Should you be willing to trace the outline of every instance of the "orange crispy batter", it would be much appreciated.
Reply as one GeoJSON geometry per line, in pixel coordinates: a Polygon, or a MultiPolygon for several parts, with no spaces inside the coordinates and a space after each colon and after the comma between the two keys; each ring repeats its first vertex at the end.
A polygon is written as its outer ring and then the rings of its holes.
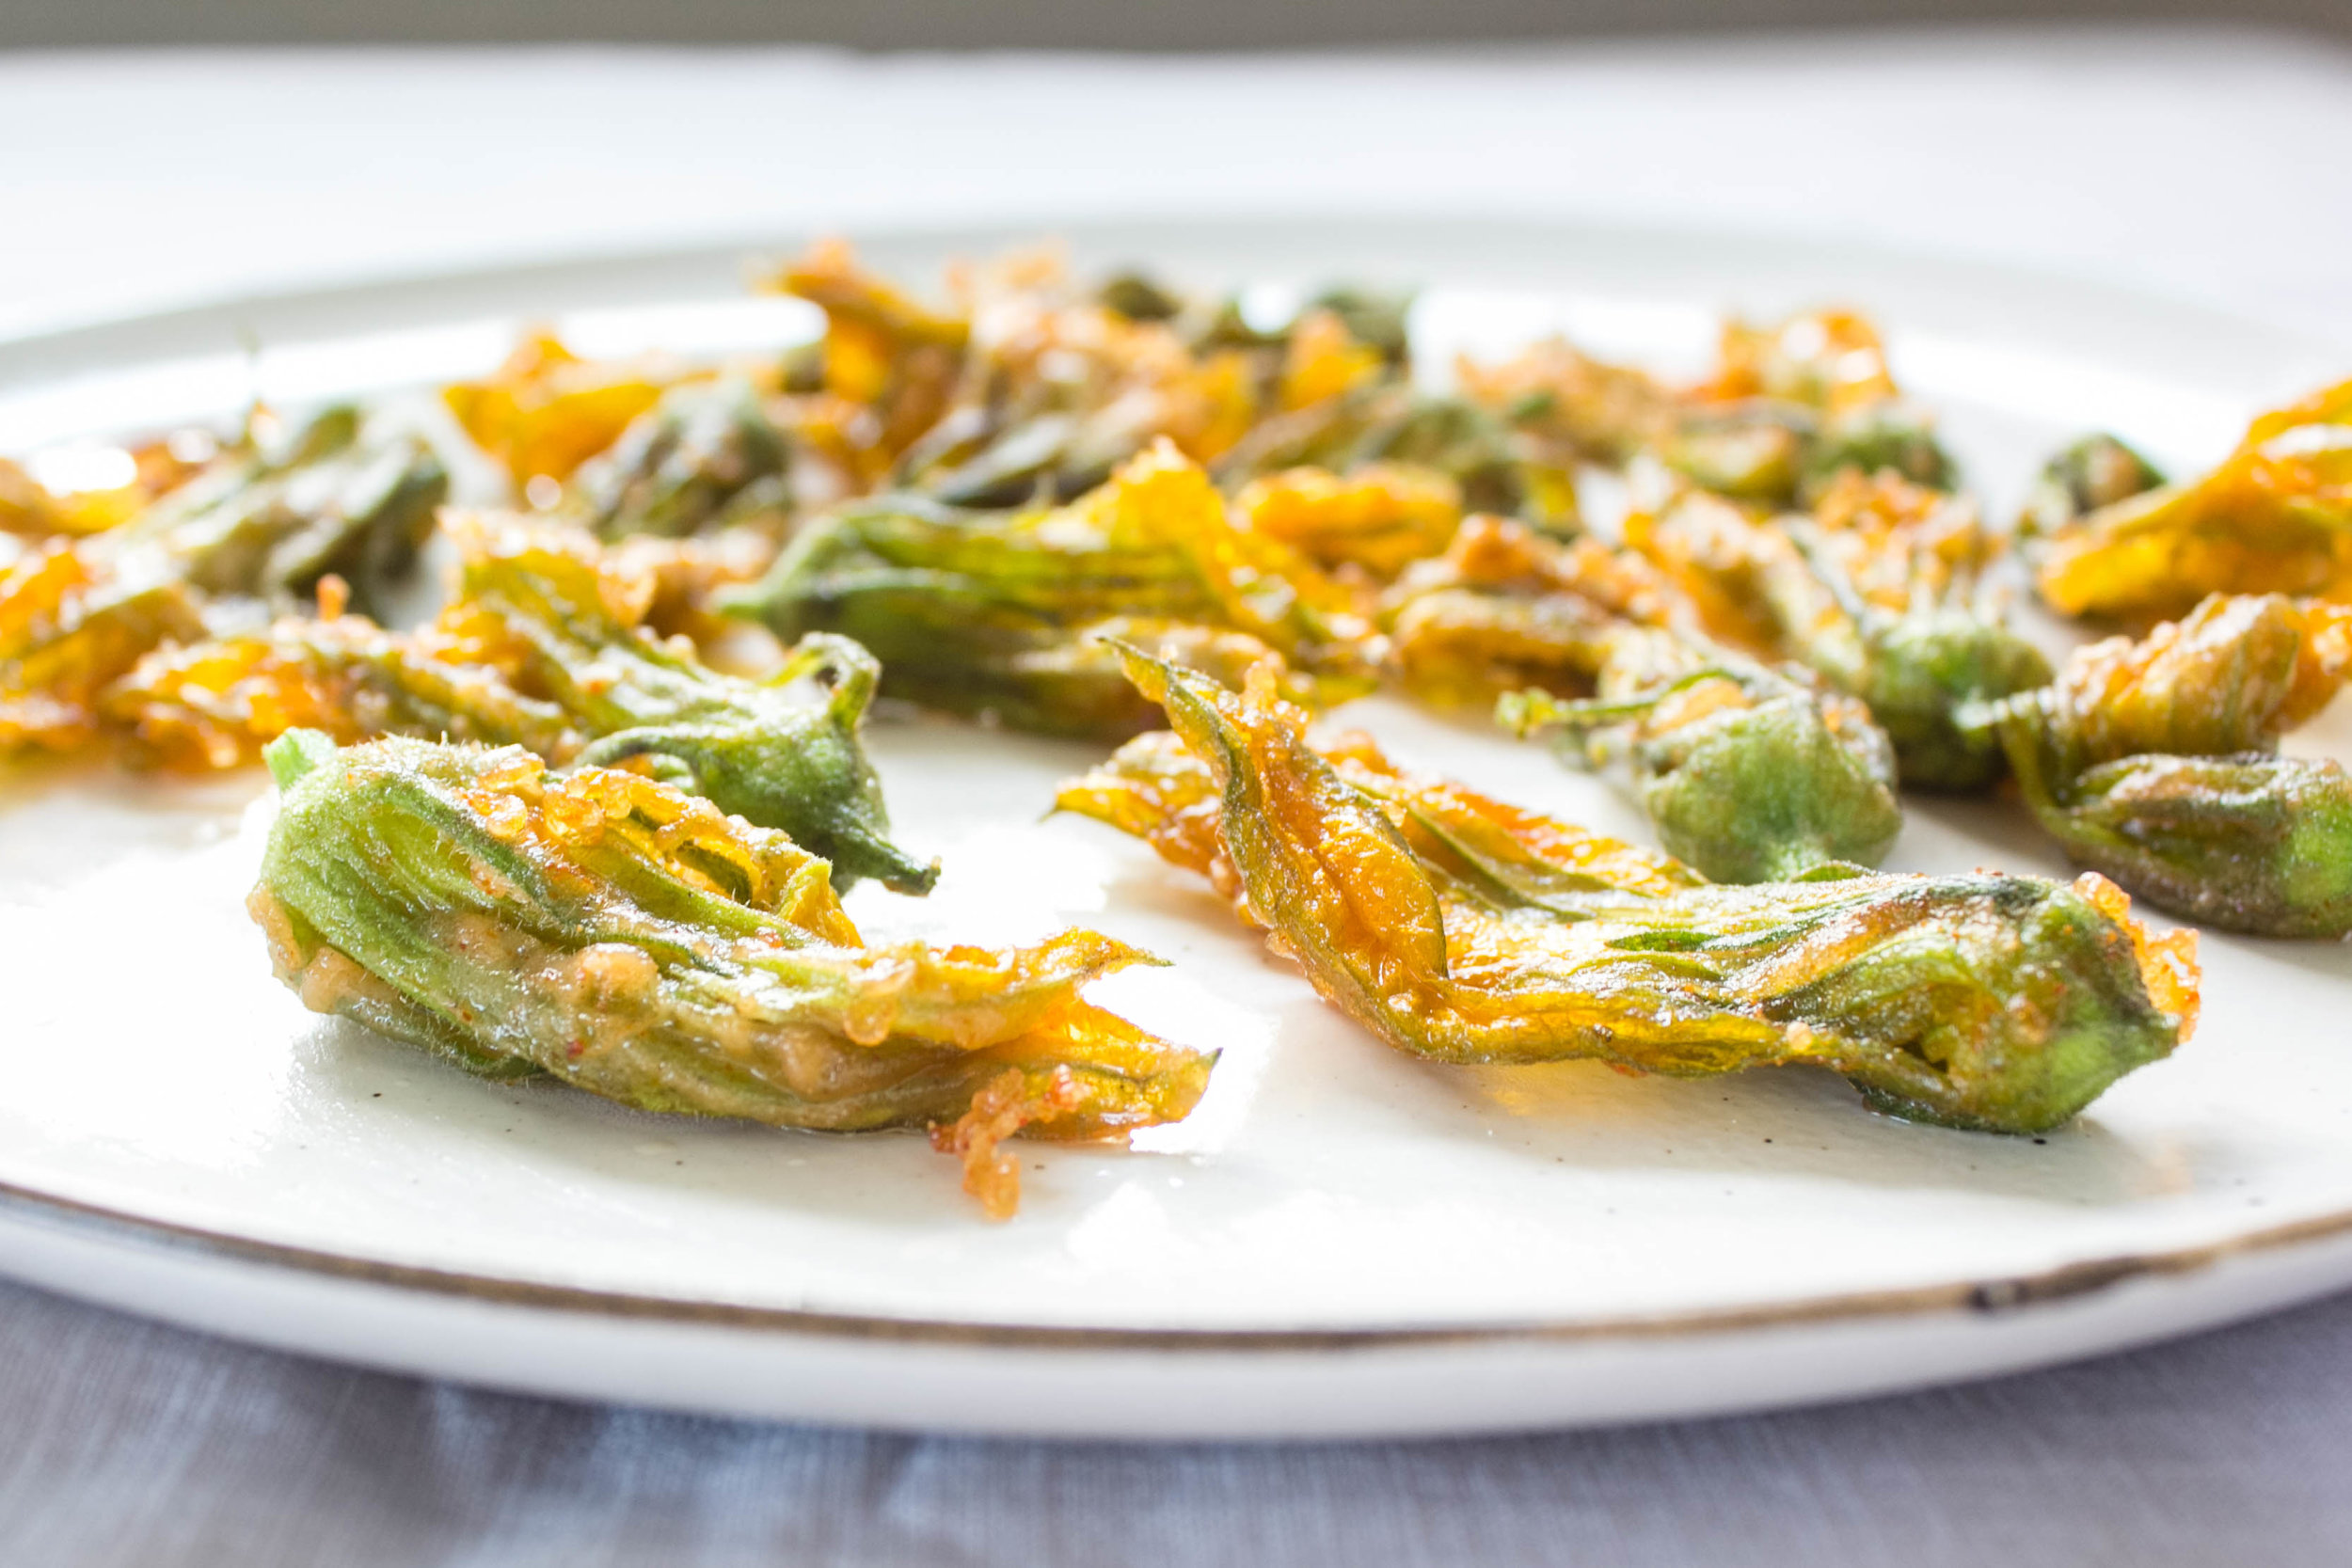
{"type": "Polygon", "coordinates": [[[2255,420],[2235,450],[2217,467],[2192,483],[2162,486],[2092,512],[2054,533],[2038,577],[2042,597],[2062,614],[2142,620],[2183,613],[2208,594],[2284,594],[2352,602],[2352,379],[2255,420]]]}
{"type": "Polygon", "coordinates": [[[952,1123],[933,1126],[929,1133],[934,1148],[961,1159],[963,1191],[978,1200],[988,1219],[1002,1222],[1017,1211],[1021,1191],[1019,1158],[1003,1150],[999,1144],[1033,1123],[1069,1115],[1081,1103],[1078,1086],[1066,1069],[1053,1069],[1041,1087],[1020,1069],[1008,1069],[982,1087],[974,1097],[969,1110],[952,1123]]]}
{"type": "Polygon", "coordinates": [[[1768,327],[1735,320],[1724,323],[1721,335],[1718,368],[1712,379],[1696,390],[1703,401],[1727,402],[1760,397],[1788,400],[1836,414],[1897,396],[1881,336],[1868,317],[1851,309],[1831,309],[1798,314],[1768,327]]]}
{"type": "Polygon", "coordinates": [[[2199,931],[2184,927],[2163,934],[2151,933],[2145,924],[2132,914],[2131,896],[2121,887],[2097,872],[2086,872],[2074,879],[2074,889],[2129,934],[2142,981],[2154,1006],[2178,1018],[2180,1037],[2185,1041],[2193,1035],[2201,1012],[2201,969],[2198,958],[2199,931]]]}
{"type": "Polygon", "coordinates": [[[1375,380],[1384,363],[1378,350],[1355,339],[1337,313],[1320,309],[1304,317],[1291,335],[1280,376],[1279,402],[1283,410],[1296,410],[1332,400],[1375,380]]]}
{"type": "Polygon", "coordinates": [[[1320,467],[1295,467],[1253,481],[1239,494],[1234,506],[1251,531],[1283,541],[1329,568],[1351,564],[1383,579],[1392,578],[1414,561],[1440,553],[1450,542],[1463,516],[1459,484],[1441,471],[1403,464],[1376,463],[1343,476],[1320,467]]]}
{"type": "Polygon", "coordinates": [[[2080,649],[2070,658],[2048,695],[2051,711],[2064,716],[2067,739],[2081,766],[2147,752],[2210,756],[2270,749],[2280,736],[2308,721],[2330,702],[2352,670],[2352,606],[2296,602],[2274,595],[2211,596],[2182,621],[2163,623],[2138,641],[2118,636],[2080,649]]]}
{"type": "Polygon", "coordinates": [[[443,389],[444,402],[473,441],[503,465],[519,489],[537,477],[562,481],[591,457],[610,448],[630,422],[654,405],[664,388],[682,377],[676,371],[650,363],[614,363],[581,359],[550,332],[540,331],[524,340],[497,372],[485,380],[454,384],[443,389]]]}

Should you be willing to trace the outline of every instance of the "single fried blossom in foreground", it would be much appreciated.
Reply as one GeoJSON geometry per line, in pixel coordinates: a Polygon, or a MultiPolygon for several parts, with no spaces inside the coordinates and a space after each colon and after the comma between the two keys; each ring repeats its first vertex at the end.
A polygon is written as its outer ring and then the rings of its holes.
{"type": "Polygon", "coordinates": [[[1171,862],[1207,874],[1334,1005],[1396,1048],[1444,1061],[1510,1063],[1590,1057],[1632,1069],[1692,1077],[1765,1065],[1815,1064],[1843,1073],[1874,1106],[1906,1117],[1963,1128],[2027,1133],[2066,1121],[2123,1074],[2169,1053],[2194,1027],[2198,981],[2193,931],[2153,936],[2130,918],[2124,895],[2095,876],[2072,886],[2022,876],[1837,876],[1742,887],[1711,887],[1679,863],[1440,782],[1401,774],[1361,738],[1317,748],[1303,736],[1304,716],[1260,689],[1239,695],[1198,674],[1130,654],[1130,673],[1168,711],[1174,734],[1147,736],[1060,793],[1060,804],[1143,837],[1171,862]]]}
{"type": "Polygon", "coordinates": [[[1213,1058],[1161,1041],[1080,997],[1089,980],[1150,958],[1094,932],[1071,931],[1028,948],[865,944],[832,891],[830,866],[787,839],[637,773],[593,768],[554,774],[528,751],[392,739],[340,750],[319,732],[294,731],[271,745],[268,760],[284,794],[249,906],[267,935],[277,973],[313,1010],[340,1014],[498,1079],[545,1075],[638,1108],[834,1131],[928,1126],[967,1161],[967,1183],[994,1214],[1011,1211],[1018,1171],[995,1151],[1002,1137],[1097,1138],[1183,1117],[1202,1093],[1213,1058]]]}

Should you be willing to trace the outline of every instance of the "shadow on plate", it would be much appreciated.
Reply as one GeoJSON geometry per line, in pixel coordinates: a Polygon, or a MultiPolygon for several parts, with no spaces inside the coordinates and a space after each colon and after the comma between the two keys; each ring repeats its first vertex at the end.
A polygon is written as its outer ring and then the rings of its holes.
{"type": "Polygon", "coordinates": [[[1882,1189],[1946,1191],[2063,1206],[2119,1207],[2193,1190],[2201,1158],[2192,1139],[2130,1139],[2101,1123],[2094,1111],[2038,1138],[1975,1132],[1914,1123],[1873,1111],[1833,1071],[1811,1068],[1761,1069],[1714,1079],[1632,1077],[1597,1063],[1571,1062],[1541,1066],[1423,1069],[1445,1077],[1454,1093],[1429,1096],[1432,1118],[1494,1147],[1518,1149],[1526,1159],[1599,1169],[1649,1168],[1777,1180],[1793,1177],[1882,1189]]]}
{"type": "MultiPolygon", "coordinates": [[[[960,1164],[931,1150],[918,1130],[838,1133],[640,1111],[544,1078],[504,1083],[476,1078],[451,1063],[340,1019],[323,1019],[295,1043],[295,1092],[318,1121],[356,1139],[373,1139],[387,1148],[482,1163],[484,1176],[505,1184],[500,1202],[560,1201],[576,1209],[605,1203],[626,1211],[639,1193],[691,1196],[712,1221],[711,1244],[736,1244],[723,1224],[729,1207],[793,1210],[850,1224],[880,1226],[906,1232],[978,1224],[979,1211],[960,1188],[960,1164]]],[[[1025,1176],[1039,1176],[1041,1146],[1026,1146],[1025,1176]]],[[[1110,1146],[1085,1146],[1090,1155],[1124,1158],[1128,1152],[1110,1146]]]]}

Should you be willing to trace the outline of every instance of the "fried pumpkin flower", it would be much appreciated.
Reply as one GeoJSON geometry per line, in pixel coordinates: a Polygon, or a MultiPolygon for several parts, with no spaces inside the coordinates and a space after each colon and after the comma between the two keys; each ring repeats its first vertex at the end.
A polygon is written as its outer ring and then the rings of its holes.
{"type": "Polygon", "coordinates": [[[789,386],[819,393],[856,417],[833,420],[854,478],[851,494],[882,488],[917,493],[960,508],[1002,509],[1072,500],[1102,484],[1117,467],[1166,438],[1196,462],[1219,462],[1259,424],[1319,428],[1332,408],[1404,377],[1403,311],[1380,295],[1329,293],[1280,326],[1252,327],[1233,300],[1186,299],[1140,276],[1116,277],[1095,291],[1077,287],[1058,248],[1019,250],[982,265],[950,269],[950,309],[936,312],[860,268],[847,247],[828,242],[777,275],[771,285],[817,303],[828,314],[825,339],[789,386]]]}
{"type": "Polygon", "coordinates": [[[637,1108],[835,1131],[929,1126],[966,1162],[966,1185],[1000,1218],[1018,1201],[1018,1165],[994,1148],[999,1137],[1100,1138],[1183,1117],[1201,1094],[1213,1058],[1167,1044],[1080,997],[1089,980],[1149,958],[1093,932],[1072,931],[1025,949],[866,945],[833,894],[828,865],[789,840],[641,775],[594,767],[558,775],[529,752],[392,739],[340,751],[322,734],[294,731],[271,745],[268,760],[284,794],[249,907],[267,935],[276,972],[313,1009],[343,1016],[495,1078],[549,1077],[637,1108]]]}
{"type": "Polygon", "coordinates": [[[250,618],[250,600],[293,602],[330,575],[361,594],[380,594],[407,573],[447,488],[446,472],[429,449],[412,436],[370,435],[358,409],[337,406],[281,436],[247,437],[125,522],[87,537],[53,539],[36,546],[0,573],[0,752],[30,746],[68,752],[90,744],[103,733],[103,692],[152,649],[204,637],[213,618],[250,618]]]}
{"type": "Polygon", "coordinates": [[[2037,477],[2021,510],[2017,531],[2021,538],[2035,539],[2051,535],[2092,513],[2125,501],[2165,484],[2165,476],[2142,454],[2112,434],[2095,433],[2080,437],[2051,456],[2037,477]]]}
{"type": "Polygon", "coordinates": [[[1891,847],[1901,826],[1893,749],[1864,705],[1852,698],[1812,687],[1733,651],[1667,631],[1628,626],[1610,635],[1597,699],[1565,703],[1539,689],[1507,694],[1497,705],[1496,721],[1520,736],[1556,731],[1564,757],[1620,776],[1669,851],[1715,881],[1743,883],[1789,880],[1828,867],[1873,865],[1891,847]]]}
{"type": "Polygon", "coordinates": [[[840,240],[826,240],[765,280],[764,287],[809,301],[823,311],[826,325],[819,356],[821,382],[826,392],[868,411],[873,421],[869,448],[886,463],[930,428],[946,410],[961,372],[971,324],[961,313],[936,311],[859,265],[853,248],[840,240]]]}
{"type": "Polygon", "coordinates": [[[1827,309],[1796,314],[1765,326],[1736,318],[1724,323],[1719,338],[1718,367],[1703,394],[1718,401],[1769,398],[1837,413],[1876,405],[1899,396],[1880,333],[1868,317],[1851,309],[1827,309]]]}
{"type": "Polygon", "coordinates": [[[1719,881],[1754,881],[1789,878],[1828,861],[1872,863],[1889,847],[1900,825],[1890,744],[1859,701],[1813,686],[1709,639],[1700,629],[1702,612],[1674,581],[1638,555],[1584,537],[1563,544],[1500,518],[1468,519],[1444,558],[1411,567],[1382,602],[1389,675],[1415,696],[1437,703],[1491,705],[1499,721],[1521,736],[1554,729],[1569,760],[1620,774],[1672,851],[1719,881]]]}
{"type": "Polygon", "coordinates": [[[1249,483],[1235,499],[1234,507],[1251,531],[1284,543],[1328,569],[1353,566],[1377,578],[1391,579],[1415,561],[1442,554],[1464,517],[1459,486],[1442,471],[1394,464],[1374,464],[1343,476],[1317,467],[1288,469],[1249,483]]]}
{"type": "Polygon", "coordinates": [[[1876,326],[1856,311],[1830,309],[1799,314],[1769,326],[1730,320],[1722,328],[1718,367],[1695,386],[1674,388],[1640,371],[1606,364],[1556,339],[1537,343],[1513,359],[1488,368],[1465,362],[1459,373],[1468,395],[1554,451],[1617,467],[1647,453],[1706,490],[1744,502],[1779,506],[1809,501],[1842,472],[1888,469],[1938,489],[1950,488],[1957,471],[1926,416],[1899,396],[1876,326]]]}
{"type": "Polygon", "coordinates": [[[1353,597],[1281,542],[1236,528],[1207,473],[1165,442],[1126,464],[1109,483],[1068,507],[1007,515],[960,513],[915,498],[892,498],[843,509],[800,533],[756,587],[722,598],[723,607],[788,639],[821,630],[854,637],[882,659],[886,693],[1033,732],[1120,738],[1155,721],[1094,635],[1107,630],[1234,675],[1272,651],[1337,695],[1369,688],[1353,597]]]}
{"type": "Polygon", "coordinates": [[[207,431],[190,429],[125,448],[99,448],[73,453],[73,467],[88,475],[78,483],[43,483],[32,468],[0,457],[0,533],[38,539],[58,536],[83,536],[104,532],[136,516],[161,497],[196,475],[218,451],[218,443],[207,431]]]}
{"type": "Polygon", "coordinates": [[[1936,490],[1951,488],[1957,468],[1935,437],[1931,420],[1899,396],[1877,327],[1866,317],[1851,310],[1827,309],[1797,314],[1767,327],[1734,320],[1724,324],[1715,375],[1690,394],[1677,426],[1657,450],[1668,465],[1710,491],[1772,505],[1808,503],[1842,473],[1889,470],[1936,490]]]}
{"type": "Polygon", "coordinates": [[[1401,775],[1360,738],[1318,750],[1302,736],[1304,718],[1259,690],[1241,696],[1192,673],[1131,655],[1133,674],[1168,712],[1174,735],[1145,736],[1060,794],[1060,805],[1143,836],[1173,863],[1208,873],[1329,1002],[1393,1047],[1438,1061],[1512,1063],[1594,1058],[1633,1070],[1695,1077],[1759,1066],[1814,1064],[1843,1073],[1876,1108],[1966,1129],[2032,1133],[2066,1121],[2123,1074],[2169,1053],[2192,1027],[2197,1005],[2193,932],[2153,938],[2129,917],[2127,899],[2094,876],[2074,886],[2008,876],[1851,876],[1735,888],[1709,887],[1677,863],[1442,783],[1401,775]]]}
{"type": "Polygon", "coordinates": [[[35,749],[67,753],[93,744],[103,731],[100,702],[106,687],[151,650],[169,641],[203,636],[204,626],[199,602],[181,583],[167,581],[131,590],[103,585],[76,550],[62,543],[32,553],[0,574],[0,755],[35,749]]]}
{"type": "Polygon", "coordinates": [[[171,579],[207,595],[292,600],[307,597],[324,576],[336,575],[363,607],[373,606],[409,572],[449,488],[445,467],[427,445],[412,435],[374,431],[359,408],[339,404],[282,432],[252,433],[130,520],[78,546],[94,577],[132,589],[171,579]]]}
{"type": "Polygon", "coordinates": [[[791,499],[786,482],[790,460],[790,435],[771,416],[755,386],[743,377],[673,387],[626,428],[608,450],[578,469],[565,509],[607,541],[634,536],[677,539],[704,532],[747,506],[788,510],[791,499]]]}
{"type": "Polygon", "coordinates": [[[1287,469],[1314,467],[1349,476],[1372,465],[1404,465],[1442,474],[1456,486],[1465,510],[1514,516],[1554,533],[1573,533],[1581,525],[1570,458],[1528,440],[1507,421],[1466,398],[1427,393],[1402,379],[1383,379],[1260,420],[1215,466],[1219,482],[1232,488],[1287,469]]]}
{"type": "Polygon", "coordinates": [[[2332,760],[2279,756],[2279,737],[2325,707],[2352,666],[2352,609],[2265,594],[2209,598],[2184,621],[2161,625],[2145,640],[2111,639],[2078,651],[2051,687],[2010,698],[1989,716],[2036,817],[2074,857],[2164,909],[2221,928],[2269,936],[2339,938],[2352,932],[2352,776],[2332,760]]]}
{"type": "Polygon", "coordinates": [[[2142,490],[2093,511],[2053,531],[2037,578],[2042,596],[2059,613],[2143,621],[2184,614],[2209,594],[2266,594],[2352,599],[2352,380],[2256,419],[2235,450],[2217,467],[2195,481],[2142,490]]]}
{"type": "Polygon", "coordinates": [[[892,483],[961,507],[1012,507],[1073,499],[1104,482],[1116,467],[1164,437],[1198,462],[1219,456],[1262,415],[1273,394],[1267,353],[1195,343],[1171,317],[1184,307],[1171,299],[1169,313],[1136,316],[1075,287],[1058,253],[1027,251],[974,271],[962,281],[972,329],[963,373],[950,408],[901,458],[892,483]]]}
{"type": "MultiPolygon", "coordinates": [[[[1412,381],[1407,297],[1336,289],[1320,295],[1285,325],[1270,332],[1256,331],[1231,302],[1206,328],[1195,326],[1196,341],[1239,345],[1274,395],[1213,466],[1220,483],[1234,491],[1298,470],[1322,469],[1351,481],[1366,469],[1385,473],[1403,468],[1441,477],[1455,487],[1459,509],[1514,516],[1551,532],[1569,535],[1581,526],[1574,477],[1575,452],[1531,428],[1522,428],[1474,396],[1439,394],[1422,389],[1412,381]]],[[[1443,546],[1428,540],[1424,555],[1443,546]]]]}
{"type": "Polygon", "coordinates": [[[1464,356],[1456,361],[1456,378],[1467,398],[1534,435],[1565,462],[1586,461],[1617,467],[1655,446],[1672,431],[1677,416],[1676,392],[1645,371],[1595,359],[1560,337],[1537,342],[1511,359],[1486,366],[1464,356]]]}
{"type": "Polygon", "coordinates": [[[676,369],[649,362],[612,362],[582,359],[550,332],[537,332],[520,342],[496,372],[482,380],[453,384],[443,389],[443,400],[468,436],[506,470],[518,492],[530,487],[533,480],[564,481],[591,457],[604,451],[680,377],[676,369]]]}
{"type": "Polygon", "coordinates": [[[1510,513],[1565,531],[1576,522],[1573,476],[1474,403],[1419,391],[1412,384],[1406,297],[1354,289],[1327,290],[1278,322],[1232,298],[1186,298],[1136,274],[1115,277],[1092,292],[1075,286],[1057,249],[1036,248],[950,272],[951,309],[936,312],[860,268],[847,247],[829,242],[777,274],[770,285],[817,303],[828,315],[824,341],[787,386],[823,396],[855,417],[828,416],[854,495],[882,489],[919,494],[959,508],[996,510],[1071,501],[1099,486],[1120,467],[1166,439],[1232,490],[1290,468],[1321,467],[1349,479],[1367,467],[1396,465],[1436,471],[1456,486],[1462,506],[1510,513]]]}
{"type": "Polygon", "coordinates": [[[1622,625],[1691,627],[1695,614],[1672,583],[1637,556],[1614,549],[1589,536],[1558,541],[1514,520],[1476,514],[1462,522],[1443,555],[1410,565],[1380,600],[1379,626],[1386,636],[1388,674],[1417,698],[1438,705],[1488,706],[1503,693],[1534,687],[1560,696],[1590,696],[1609,656],[1611,638],[1622,625]]]}
{"type": "Polygon", "coordinates": [[[451,530],[466,558],[458,595],[432,626],[415,634],[390,633],[356,615],[284,620],[265,631],[175,650],[148,660],[107,697],[111,708],[167,762],[230,766],[292,727],[318,728],[345,742],[390,733],[521,745],[553,764],[633,768],[708,800],[721,810],[783,832],[829,861],[845,883],[868,876],[903,892],[928,891],[937,872],[891,842],[881,788],[857,733],[881,673],[869,654],[843,638],[818,635],[801,642],[773,678],[754,682],[708,670],[679,641],[657,639],[640,625],[656,585],[570,532],[501,516],[456,517],[451,530]],[[793,689],[806,680],[821,689],[813,703],[793,689]]]}
{"type": "Polygon", "coordinates": [[[1892,741],[1904,784],[1964,792],[1989,787],[2004,769],[2001,748],[1983,729],[1962,722],[1980,705],[2046,683],[2052,673],[2041,651],[2003,625],[2000,600],[1985,575],[2001,551],[1970,503],[1912,483],[1892,471],[1846,469],[1823,493],[1812,515],[1760,521],[1702,493],[1627,521],[1628,541],[1699,603],[1711,630],[1768,658],[1801,663],[1836,689],[1861,700],[1892,741]]]}

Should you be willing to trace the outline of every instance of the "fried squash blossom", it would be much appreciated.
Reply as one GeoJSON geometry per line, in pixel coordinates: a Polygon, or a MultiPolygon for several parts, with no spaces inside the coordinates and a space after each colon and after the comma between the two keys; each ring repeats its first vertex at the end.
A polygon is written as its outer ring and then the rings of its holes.
{"type": "Polygon", "coordinates": [[[1711,886],[1679,863],[1438,782],[1401,774],[1361,737],[1317,749],[1303,736],[1304,716],[1261,689],[1239,695],[1200,675],[1130,653],[1130,674],[1166,707],[1175,729],[1131,741],[1109,764],[1061,790],[1059,804],[1146,839],[1168,861],[1209,876],[1338,1008],[1398,1049],[1446,1062],[1520,1063],[1587,1057],[1635,1070],[1695,1077],[1763,1065],[1815,1064],[1841,1073],[1878,1109],[1951,1127],[2025,1133],[2062,1124],[2125,1073],[2166,1055],[2192,1030],[2198,1003],[2193,931],[2154,937],[2130,917],[2127,897],[2095,875],[2070,886],[2029,877],[1844,875],[1739,887],[1711,886]]]}
{"type": "Polygon", "coordinates": [[[996,1148],[1003,1136],[1095,1139],[1184,1117],[1202,1094],[1214,1058],[1161,1040],[1080,997],[1088,981],[1151,958],[1097,933],[1072,930],[1030,948],[866,944],[833,893],[830,865],[790,841],[642,774],[592,767],[556,774],[530,751],[389,739],[342,750],[318,731],[293,731],[267,750],[283,795],[249,907],[267,935],[276,972],[313,1010],[340,1015],[501,1080],[546,1076],[637,1108],[835,1131],[922,1126],[965,1163],[965,1186],[1000,1218],[1018,1202],[1018,1164],[996,1148]]]}

